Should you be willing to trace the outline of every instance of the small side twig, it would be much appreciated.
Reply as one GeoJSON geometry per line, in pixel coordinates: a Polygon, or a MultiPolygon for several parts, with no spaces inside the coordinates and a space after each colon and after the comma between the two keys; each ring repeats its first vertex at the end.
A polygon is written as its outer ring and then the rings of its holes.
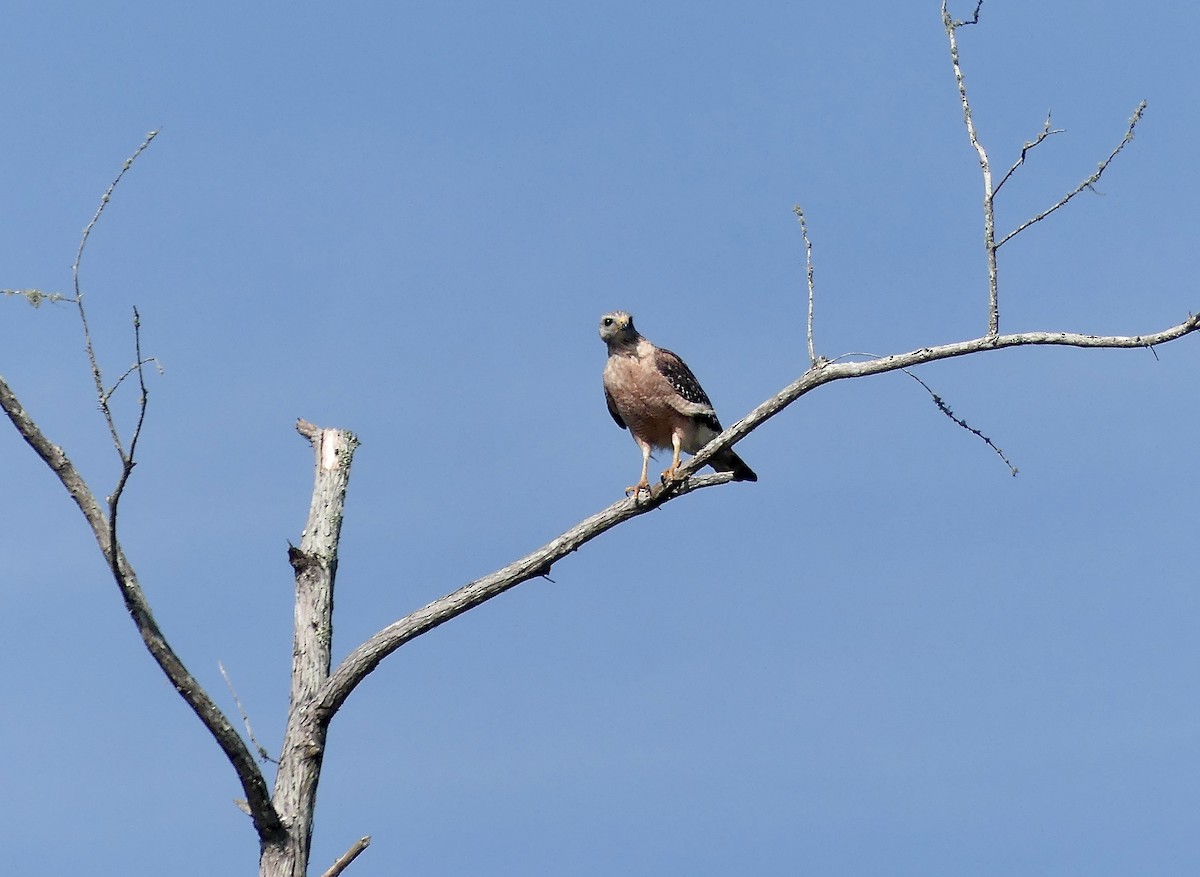
{"type": "Polygon", "coordinates": [[[144,368],[145,364],[153,361],[157,364],[157,359],[143,357],[140,336],[140,315],[136,307],[133,307],[133,322],[135,349],[135,364],[132,370],[137,373],[139,389],[139,406],[138,415],[130,441],[128,461],[132,464],[135,451],[142,432],[148,405],[148,391],[146,386],[144,368]]]}
{"type": "Polygon", "coordinates": [[[995,187],[993,196],[997,195],[1005,183],[1025,161],[1028,153],[1039,145],[1046,139],[1055,134],[1064,133],[1065,129],[1051,129],[1051,113],[1048,112],[1043,128],[1033,140],[1025,143],[1022,148],[1018,159],[995,187]]]}
{"type": "Polygon", "coordinates": [[[977,429],[973,427],[964,420],[956,416],[941,396],[931,389],[929,385],[909,369],[905,368],[901,370],[922,386],[931,397],[934,403],[942,413],[960,427],[973,434],[984,442],[996,453],[1009,469],[1012,476],[1017,476],[1018,470],[1011,462],[1000,448],[987,436],[977,429]]]}
{"type": "Polygon", "coordinates": [[[252,729],[248,715],[222,662],[218,661],[219,670],[236,705],[249,738],[255,747],[259,756],[262,761],[278,764],[277,759],[273,758],[266,749],[257,739],[252,729]]]}
{"type": "Polygon", "coordinates": [[[806,272],[808,293],[807,334],[808,353],[810,360],[810,365],[817,366],[818,360],[815,352],[814,335],[814,305],[815,297],[814,270],[812,258],[812,245],[807,230],[805,215],[800,205],[794,205],[793,210],[799,222],[805,247],[806,263],[806,272]]]}
{"type": "Polygon", "coordinates": [[[952,23],[953,27],[956,28],[973,25],[977,25],[979,22],[980,13],[984,0],[977,0],[972,18],[968,20],[954,20],[952,23]]]}
{"type": "Polygon", "coordinates": [[[160,375],[163,374],[164,369],[157,357],[149,357],[144,359],[139,360],[129,367],[105,393],[104,400],[109,401],[119,388],[122,383],[136,372],[140,373],[140,369],[145,366],[153,364],[160,375]]]}
{"type": "Polygon", "coordinates": [[[64,302],[73,303],[75,300],[60,293],[47,293],[34,288],[26,289],[0,289],[0,295],[8,297],[20,297],[25,299],[32,307],[37,308],[44,302],[57,303],[64,302]]]}
{"type": "Polygon", "coordinates": [[[1006,235],[995,245],[998,248],[1034,224],[1044,219],[1065,205],[1085,190],[1092,189],[1099,180],[1109,165],[1134,137],[1134,132],[1147,107],[1147,103],[1144,99],[1136,107],[1128,123],[1126,132],[1122,140],[1112,151],[1109,156],[1099,163],[1097,170],[1051,207],[1027,220],[1006,235]]]}
{"type": "Polygon", "coordinates": [[[371,836],[364,836],[358,840],[340,857],[331,866],[321,877],[338,877],[371,843],[371,836]]]}

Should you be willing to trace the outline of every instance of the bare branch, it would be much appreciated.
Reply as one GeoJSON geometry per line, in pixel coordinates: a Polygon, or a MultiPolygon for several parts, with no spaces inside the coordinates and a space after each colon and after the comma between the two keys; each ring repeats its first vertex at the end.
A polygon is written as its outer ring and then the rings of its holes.
{"type": "Polygon", "coordinates": [[[995,240],[994,195],[991,170],[987,153],[978,138],[960,64],[956,35],[956,30],[960,27],[978,22],[982,0],[977,3],[973,19],[969,21],[954,21],[948,11],[947,0],[942,1],[942,20],[948,37],[953,69],[963,110],[964,119],[970,142],[977,154],[983,178],[984,194],[983,198],[985,251],[987,260],[989,290],[988,335],[994,338],[999,333],[998,289],[998,270],[995,240]]]}
{"type": "MultiPolygon", "coordinates": [[[[236,705],[243,722],[247,735],[256,749],[261,760],[268,762],[277,763],[277,760],[272,757],[266,749],[257,739],[254,733],[247,713],[243,706],[239,696],[222,662],[218,661],[218,668],[236,705]]],[[[249,814],[248,807],[245,811],[249,814]]]]}
{"type": "Polygon", "coordinates": [[[338,877],[371,843],[371,836],[364,836],[350,846],[347,852],[337,859],[333,864],[321,877],[338,877]]]}
{"type": "Polygon", "coordinates": [[[926,382],[909,369],[903,369],[904,373],[921,385],[931,397],[934,403],[941,412],[956,424],[984,441],[1000,458],[1007,466],[1014,477],[1018,474],[1018,470],[995,443],[979,430],[971,426],[964,420],[956,416],[941,396],[932,390],[926,382]]]}
{"type": "Polygon", "coordinates": [[[817,365],[814,341],[814,301],[815,297],[814,272],[812,257],[812,246],[808,234],[805,216],[800,205],[794,205],[793,210],[799,221],[806,252],[806,271],[808,294],[807,338],[810,365],[817,365]]]}
{"type": "Polygon", "coordinates": [[[653,488],[650,493],[621,500],[588,518],[540,548],[499,570],[472,582],[395,622],[371,637],[351,652],[333,672],[314,701],[314,708],[322,721],[328,721],[357,685],[385,658],[405,643],[528,580],[548,575],[553,564],[618,524],[657,509],[671,498],[732,481],[733,473],[719,473],[669,482],[653,488]]]}
{"type": "Polygon", "coordinates": [[[1064,132],[1065,129],[1051,129],[1051,113],[1048,112],[1043,128],[1033,141],[1026,142],[1023,146],[1018,159],[995,187],[993,197],[997,194],[1005,183],[1025,161],[1028,153],[1050,136],[1064,132]]]}
{"type": "Polygon", "coordinates": [[[931,347],[861,362],[830,363],[808,371],[796,381],[757,407],[744,418],[728,428],[678,469],[679,477],[686,477],[707,463],[710,458],[724,448],[732,445],[799,398],[817,387],[834,381],[883,373],[936,361],[993,350],[1030,346],[1066,346],[1084,348],[1149,348],[1181,338],[1200,329],[1200,314],[1195,314],[1180,323],[1155,333],[1133,336],[1101,336],[1061,332],[1035,332],[998,336],[988,336],[931,347]]]}
{"type": "Polygon", "coordinates": [[[93,492],[61,448],[50,441],[25,410],[7,383],[0,376],[0,406],[18,431],[38,456],[55,474],[83,514],[113,574],[128,611],[147,649],[174,687],[213,736],[238,775],[260,838],[272,838],[283,832],[283,827],[272,805],[265,781],[245,743],[199,683],[190,673],[166,640],[153,615],[133,569],[120,546],[113,538],[113,531],[93,492]]]}
{"type": "Polygon", "coordinates": [[[722,433],[679,468],[677,478],[654,488],[646,499],[624,499],[595,514],[524,557],[491,574],[470,583],[382,629],[353,650],[332,673],[312,704],[320,722],[328,722],[355,687],[389,655],[411,640],[525,581],[548,573],[553,564],[611,528],[695,490],[732,481],[732,473],[698,476],[694,474],[722,449],[729,447],[803,396],[822,385],[839,380],[889,372],[954,357],[1020,346],[1069,346],[1087,348],[1124,348],[1151,347],[1174,340],[1200,329],[1200,315],[1193,315],[1183,322],[1156,333],[1136,336],[1106,336],[1044,332],[982,337],[859,362],[821,362],[722,433]]]}
{"type": "Polygon", "coordinates": [[[1106,159],[1099,163],[1096,171],[1051,207],[1026,221],[1005,236],[996,245],[996,249],[1029,227],[1047,217],[1065,205],[1086,189],[1091,189],[1099,180],[1109,165],[1124,148],[1128,144],[1134,139],[1134,130],[1147,108],[1147,102],[1143,100],[1135,109],[1128,123],[1127,129],[1123,138],[1106,159]]]}

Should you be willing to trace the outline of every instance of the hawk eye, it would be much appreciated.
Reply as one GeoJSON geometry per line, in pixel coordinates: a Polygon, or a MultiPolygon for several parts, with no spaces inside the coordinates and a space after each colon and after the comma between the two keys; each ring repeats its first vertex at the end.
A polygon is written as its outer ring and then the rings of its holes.
{"type": "Polygon", "coordinates": [[[609,327],[613,325],[614,321],[612,317],[605,317],[602,322],[605,327],[609,327]]]}

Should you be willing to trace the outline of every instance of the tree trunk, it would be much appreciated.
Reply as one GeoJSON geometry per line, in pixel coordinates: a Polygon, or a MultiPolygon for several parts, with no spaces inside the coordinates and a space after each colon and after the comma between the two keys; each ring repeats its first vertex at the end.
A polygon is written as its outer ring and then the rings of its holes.
{"type": "Polygon", "coordinates": [[[262,841],[260,856],[260,877],[305,877],[308,869],[314,808],[328,729],[328,714],[318,714],[313,708],[314,699],[329,676],[331,664],[333,595],[337,564],[337,551],[352,456],[359,442],[351,432],[334,429],[321,429],[300,420],[296,429],[312,443],[316,458],[315,482],[308,520],[299,547],[289,547],[289,560],[295,572],[296,587],[293,659],[288,721],[272,799],[286,831],[280,836],[262,841]]]}

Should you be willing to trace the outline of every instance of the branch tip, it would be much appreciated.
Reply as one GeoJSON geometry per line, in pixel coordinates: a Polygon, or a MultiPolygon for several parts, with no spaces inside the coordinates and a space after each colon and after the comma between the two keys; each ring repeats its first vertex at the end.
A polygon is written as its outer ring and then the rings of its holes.
{"type": "Polygon", "coordinates": [[[814,306],[815,298],[814,269],[812,255],[812,245],[808,234],[805,216],[801,206],[797,204],[792,209],[799,222],[805,249],[806,274],[808,294],[807,335],[808,353],[811,365],[816,366],[818,358],[815,352],[814,335],[814,306]]]}
{"type": "Polygon", "coordinates": [[[362,837],[358,840],[340,857],[333,864],[321,877],[337,877],[370,845],[372,838],[368,835],[362,837]]]}
{"type": "Polygon", "coordinates": [[[1012,476],[1017,476],[1018,470],[1011,462],[1004,453],[990,438],[955,414],[941,396],[931,389],[927,383],[909,369],[905,368],[901,370],[922,386],[931,397],[935,405],[943,414],[957,425],[978,437],[996,453],[1009,469],[1012,476]]]}
{"type": "MultiPolygon", "coordinates": [[[[955,29],[967,26],[978,24],[981,10],[984,0],[977,0],[977,2],[971,19],[963,20],[952,20],[949,25],[955,29]]],[[[943,0],[942,10],[944,19],[949,19],[947,0],[943,0]]]]}
{"type": "MultiPolygon", "coordinates": [[[[264,762],[278,763],[276,759],[272,758],[266,749],[255,737],[248,715],[244,708],[222,661],[218,661],[219,670],[226,683],[228,689],[234,700],[241,717],[248,736],[255,747],[260,759],[264,762]]],[[[249,816],[249,808],[244,799],[237,799],[244,810],[249,816]]]]}

